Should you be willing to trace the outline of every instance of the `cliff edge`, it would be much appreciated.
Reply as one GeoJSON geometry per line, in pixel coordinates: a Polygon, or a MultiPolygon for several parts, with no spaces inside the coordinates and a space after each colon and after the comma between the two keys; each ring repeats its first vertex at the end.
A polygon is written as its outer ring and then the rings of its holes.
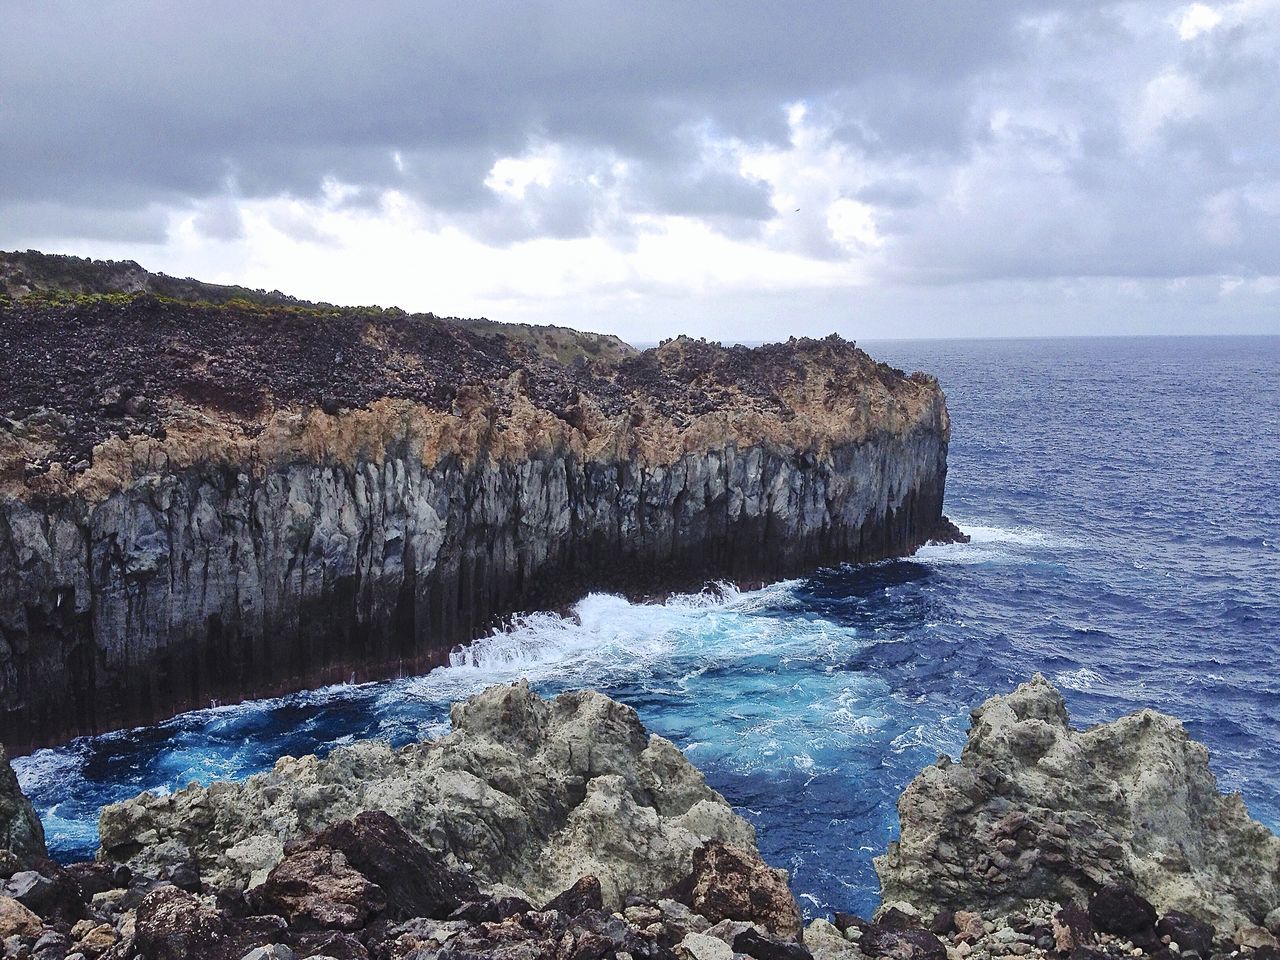
{"type": "Polygon", "coordinates": [[[933,377],[893,370],[837,336],[745,349],[680,338],[640,354],[613,338],[293,301],[281,295],[171,280],[128,265],[5,254],[0,312],[0,738],[12,751],[156,719],[187,709],[342,681],[423,672],[507,614],[568,604],[592,588],[647,595],[699,587],[711,578],[754,582],[798,574],[819,565],[906,555],[931,538],[955,535],[942,513],[949,425],[943,393],[933,377]]]}

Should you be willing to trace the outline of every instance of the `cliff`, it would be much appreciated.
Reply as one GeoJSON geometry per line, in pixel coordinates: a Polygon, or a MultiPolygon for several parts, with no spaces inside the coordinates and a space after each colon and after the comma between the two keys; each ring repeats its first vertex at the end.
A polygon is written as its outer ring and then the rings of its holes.
{"type": "Polygon", "coordinates": [[[720,578],[748,582],[794,575],[819,565],[907,555],[929,539],[955,533],[942,515],[949,424],[944,398],[934,378],[892,370],[840,338],[729,348],[681,338],[640,354],[608,338],[462,322],[389,310],[275,302],[274,295],[197,303],[125,289],[119,264],[87,294],[41,288],[27,259],[20,284],[11,265],[0,315],[0,737],[13,751],[159,718],[182,710],[335,682],[425,671],[508,613],[568,604],[592,588],[657,595],[720,578]]]}

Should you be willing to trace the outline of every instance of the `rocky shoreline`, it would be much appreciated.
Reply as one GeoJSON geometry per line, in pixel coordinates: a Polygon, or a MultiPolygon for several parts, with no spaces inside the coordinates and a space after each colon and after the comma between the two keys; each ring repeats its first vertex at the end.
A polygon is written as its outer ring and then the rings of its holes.
{"type": "Polygon", "coordinates": [[[1171,718],[1149,710],[1083,731],[1072,730],[1059,692],[1040,676],[977,709],[961,761],[940,760],[908,786],[899,803],[903,836],[877,861],[885,902],[870,920],[844,913],[805,922],[782,873],[763,863],[752,830],[671,743],[646,732],[633,711],[596,693],[570,693],[545,702],[522,683],[491,688],[454,708],[452,734],[396,751],[370,742],[336,750],[328,759],[286,758],[246,783],[193,786],[167,797],[145,795],[103,810],[99,861],[61,866],[49,862],[11,775],[0,784],[0,914],[3,956],[20,960],[285,960],[289,958],[647,960],[1004,960],[1277,960],[1280,929],[1280,839],[1249,819],[1238,797],[1219,795],[1203,749],[1171,718]]]}
{"type": "Polygon", "coordinates": [[[681,338],[640,353],[611,338],[365,308],[342,308],[147,274],[136,265],[0,255],[0,660],[0,741],[13,753],[209,706],[343,682],[423,673],[512,614],[560,607],[595,589],[644,596],[701,588],[709,579],[753,583],[805,573],[817,566],[908,555],[929,540],[962,536],[942,514],[950,425],[943,393],[934,377],[895,370],[836,336],[747,349],[681,338]]]}

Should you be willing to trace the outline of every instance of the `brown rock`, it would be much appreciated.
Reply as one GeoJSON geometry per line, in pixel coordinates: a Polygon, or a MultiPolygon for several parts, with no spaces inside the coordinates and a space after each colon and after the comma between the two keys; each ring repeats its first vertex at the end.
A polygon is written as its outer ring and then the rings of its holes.
{"type": "Polygon", "coordinates": [[[1277,946],[1277,940],[1268,930],[1260,926],[1247,926],[1238,930],[1235,936],[1236,945],[1254,950],[1267,947],[1273,948],[1277,946]]]}
{"type": "Polygon", "coordinates": [[[254,908],[264,913],[277,913],[286,917],[292,926],[304,929],[328,928],[347,931],[358,930],[388,907],[384,890],[351,867],[342,852],[325,847],[294,852],[273,869],[264,883],[249,893],[248,900],[254,908]]]}
{"type": "Polygon", "coordinates": [[[306,844],[307,849],[325,847],[341,852],[351,867],[382,889],[387,899],[387,914],[391,919],[404,920],[415,917],[445,918],[467,901],[472,901],[480,897],[476,883],[466,873],[446,867],[443,862],[409,834],[393,817],[381,810],[361,814],[350,820],[341,821],[327,828],[306,844]]]}
{"type": "Polygon", "coordinates": [[[1077,948],[1093,944],[1093,926],[1088,913],[1076,904],[1069,904],[1054,913],[1052,920],[1052,931],[1057,951],[1069,953],[1077,948]]]}
{"type": "Polygon", "coordinates": [[[963,910],[959,910],[954,913],[953,919],[957,940],[972,943],[976,943],[986,935],[981,915],[973,912],[963,910]]]}
{"type": "Polygon", "coordinates": [[[109,950],[116,942],[118,938],[114,930],[110,924],[99,924],[82,933],[78,934],[79,938],[71,947],[71,953],[79,952],[89,957],[97,957],[109,950]]]}
{"type": "Polygon", "coordinates": [[[42,920],[33,912],[14,899],[0,895],[0,940],[13,936],[37,936],[43,928],[42,920]]]}
{"type": "Polygon", "coordinates": [[[773,933],[792,938],[797,936],[802,927],[799,909],[783,877],[760,858],[758,854],[716,841],[707,843],[694,854],[693,869],[687,884],[689,907],[712,922],[728,919],[756,923],[773,933]]]}

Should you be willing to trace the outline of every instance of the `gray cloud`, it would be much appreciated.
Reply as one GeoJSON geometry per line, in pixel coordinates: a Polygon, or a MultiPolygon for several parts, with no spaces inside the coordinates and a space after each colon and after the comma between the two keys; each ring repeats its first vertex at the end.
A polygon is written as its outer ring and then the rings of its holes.
{"type": "MultiPolygon", "coordinates": [[[[0,236],[12,246],[60,236],[159,242],[166,235],[163,209],[200,207],[194,227],[207,238],[233,241],[243,229],[232,198],[317,197],[327,177],[353,185],[344,205],[375,205],[384,190],[397,189],[488,244],[604,234],[625,244],[637,213],[698,217],[731,237],[756,237],[778,216],[769,185],[746,176],[707,144],[734,142],[782,149],[789,145],[788,105],[800,101],[846,159],[850,180],[836,192],[871,206],[883,244],[871,267],[886,283],[923,284],[1052,277],[1260,275],[1280,273],[1280,56],[1275,17],[1223,5],[1224,23],[1190,40],[1177,37],[1180,2],[1077,0],[901,0],[787,4],[648,2],[325,2],[303,6],[284,0],[224,0],[176,7],[153,0],[83,4],[69,0],[8,0],[0,51],[0,236]],[[553,183],[531,183],[519,199],[497,195],[484,182],[495,161],[543,144],[560,149],[568,171],[553,183]]],[[[777,231],[779,248],[829,260],[850,257],[823,219],[821,190],[806,186],[802,211],[777,231]]],[[[280,222],[288,235],[324,242],[311,224],[280,222]]]]}

